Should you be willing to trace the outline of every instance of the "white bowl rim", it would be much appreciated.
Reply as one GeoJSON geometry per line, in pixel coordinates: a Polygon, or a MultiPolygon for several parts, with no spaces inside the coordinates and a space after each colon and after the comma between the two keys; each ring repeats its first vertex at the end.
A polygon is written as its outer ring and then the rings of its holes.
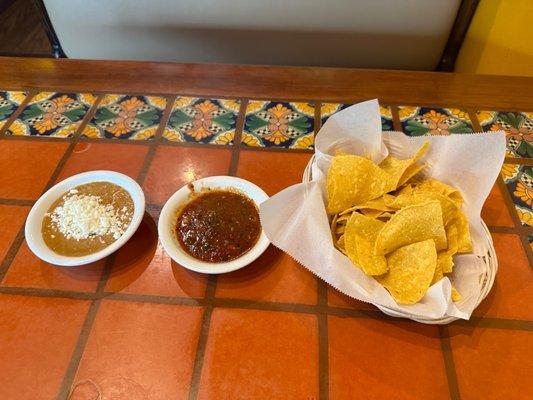
{"type": "MultiPolygon", "coordinates": [[[[211,274],[218,274],[230,272],[237,270],[246,266],[258,258],[266,249],[271,244],[262,228],[260,237],[252,248],[241,256],[233,260],[222,263],[211,263],[198,260],[187,253],[182,249],[175,237],[174,233],[169,228],[169,224],[175,222],[177,208],[186,203],[190,190],[187,183],[174,193],[166,202],[161,211],[158,223],[158,230],[159,238],[164,249],[171,258],[180,265],[187,269],[197,272],[211,274]]],[[[261,188],[253,183],[241,178],[230,176],[212,176],[203,178],[191,182],[195,187],[220,189],[231,188],[237,189],[254,201],[257,207],[269,197],[261,188]]]]}
{"type": "Polygon", "coordinates": [[[145,212],[145,198],[143,190],[135,180],[124,174],[115,171],[103,170],[95,170],[74,175],[57,183],[45,192],[35,203],[29,213],[25,225],[25,238],[29,248],[40,259],[51,264],[70,267],[88,264],[102,259],[116,251],[130,239],[139,227],[145,212]],[[52,203],[69,190],[82,184],[101,181],[114,183],[128,191],[134,203],[134,214],[130,224],[122,236],[105,248],[97,252],[88,255],[71,257],[58,254],[48,248],[42,239],[41,225],[43,217],[52,203]],[[34,224],[38,224],[38,230],[34,224]],[[44,204],[48,204],[45,208],[44,204]]]}

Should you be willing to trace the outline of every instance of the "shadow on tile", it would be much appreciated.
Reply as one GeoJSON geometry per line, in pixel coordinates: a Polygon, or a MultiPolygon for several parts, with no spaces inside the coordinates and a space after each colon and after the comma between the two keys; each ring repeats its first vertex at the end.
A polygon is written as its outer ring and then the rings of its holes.
{"type": "Polygon", "coordinates": [[[119,291],[134,282],[146,269],[152,260],[157,249],[158,241],[157,225],[152,216],[146,211],[139,227],[139,228],[129,241],[119,250],[111,271],[108,284],[105,290],[119,291]]]}

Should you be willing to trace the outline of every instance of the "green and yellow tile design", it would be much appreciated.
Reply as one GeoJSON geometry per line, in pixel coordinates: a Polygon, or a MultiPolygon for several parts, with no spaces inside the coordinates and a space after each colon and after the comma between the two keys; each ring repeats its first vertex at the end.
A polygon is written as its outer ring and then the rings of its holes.
{"type": "Polygon", "coordinates": [[[523,226],[533,227],[533,167],[531,166],[515,164],[504,164],[501,173],[510,194],[520,221],[523,226]]]}
{"type": "Polygon", "coordinates": [[[83,137],[94,138],[122,139],[137,140],[148,140],[154,137],[166,106],[166,101],[165,97],[153,96],[105,95],[90,122],[87,124],[82,133],[83,137]]]}
{"type": "Polygon", "coordinates": [[[283,102],[261,101],[251,100],[246,107],[246,115],[243,133],[241,143],[246,146],[255,147],[270,147],[300,149],[314,149],[314,121],[315,105],[311,103],[295,102],[283,102]]]}
{"type": "Polygon", "coordinates": [[[502,130],[506,132],[507,148],[507,156],[521,158],[533,158],[533,112],[507,112],[485,111],[478,111],[476,115],[481,126],[484,131],[495,131],[502,130]]]}
{"type": "Polygon", "coordinates": [[[474,132],[473,126],[467,111],[455,108],[436,108],[403,106],[398,106],[398,112],[403,132],[409,136],[438,135],[463,134],[474,132]]]}
{"type": "MultiPolygon", "coordinates": [[[[327,120],[330,116],[354,104],[332,103],[321,103],[321,124],[323,125],[327,120]]],[[[382,131],[393,131],[393,119],[392,114],[391,107],[387,105],[380,105],[381,122],[382,126],[382,131]]]]}
{"type": "Polygon", "coordinates": [[[178,97],[173,104],[173,109],[163,135],[164,138],[170,141],[214,144],[223,145],[232,145],[234,141],[236,125],[240,106],[240,101],[235,99],[211,99],[187,97],[178,97]]]}
{"type": "Polygon", "coordinates": [[[17,109],[20,104],[24,101],[27,96],[27,92],[17,91],[0,91],[0,130],[4,126],[6,122],[17,109]]]}
{"type": "Polygon", "coordinates": [[[8,128],[6,134],[10,135],[25,136],[48,137],[71,137],[77,130],[81,122],[96,99],[94,95],[87,93],[72,93],[40,92],[33,97],[28,104],[17,118],[8,128]]]}

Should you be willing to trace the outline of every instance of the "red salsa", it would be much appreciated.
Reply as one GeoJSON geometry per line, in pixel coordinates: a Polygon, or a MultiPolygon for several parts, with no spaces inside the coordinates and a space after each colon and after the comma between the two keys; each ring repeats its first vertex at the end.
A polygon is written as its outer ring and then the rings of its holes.
{"type": "Polygon", "coordinates": [[[178,216],[176,226],[176,236],[181,246],[192,256],[203,261],[216,263],[229,261],[238,258],[252,248],[260,236],[261,228],[258,211],[254,202],[243,194],[224,190],[214,190],[198,194],[195,198],[185,205],[178,216]]]}

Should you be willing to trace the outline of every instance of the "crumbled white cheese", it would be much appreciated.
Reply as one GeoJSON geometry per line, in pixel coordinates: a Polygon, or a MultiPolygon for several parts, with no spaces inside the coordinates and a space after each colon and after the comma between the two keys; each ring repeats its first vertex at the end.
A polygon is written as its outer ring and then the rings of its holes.
{"type": "MultiPolygon", "coordinates": [[[[114,239],[118,239],[124,232],[127,227],[124,221],[129,215],[123,211],[119,216],[112,205],[105,205],[101,203],[101,198],[97,196],[72,194],[66,197],[62,205],[55,208],[50,217],[52,222],[63,235],[68,239],[80,240],[98,236],[112,235],[114,239]]],[[[70,190],[69,194],[75,192],[70,190]]]]}

